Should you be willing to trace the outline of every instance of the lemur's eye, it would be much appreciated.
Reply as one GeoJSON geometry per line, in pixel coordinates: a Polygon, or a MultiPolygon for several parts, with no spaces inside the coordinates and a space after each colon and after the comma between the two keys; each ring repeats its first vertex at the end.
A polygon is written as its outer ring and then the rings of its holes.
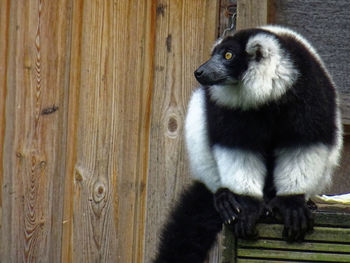
{"type": "Polygon", "coordinates": [[[224,56],[226,60],[230,60],[233,56],[234,55],[230,52],[226,52],[224,56]]]}

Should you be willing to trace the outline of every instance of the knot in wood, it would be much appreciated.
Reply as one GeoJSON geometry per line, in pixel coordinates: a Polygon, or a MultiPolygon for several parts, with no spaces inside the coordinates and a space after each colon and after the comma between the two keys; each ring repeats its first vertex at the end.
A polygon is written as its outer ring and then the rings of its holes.
{"type": "Polygon", "coordinates": [[[166,114],[164,121],[164,127],[166,136],[170,138],[174,139],[178,138],[180,129],[181,127],[181,115],[178,111],[177,109],[171,108],[166,114]]]}
{"type": "Polygon", "coordinates": [[[176,132],[177,128],[178,128],[178,124],[176,118],[173,117],[175,116],[171,116],[169,119],[168,124],[168,128],[169,132],[173,133],[176,132]]]}
{"type": "Polygon", "coordinates": [[[41,161],[39,165],[40,165],[40,168],[44,169],[45,168],[47,163],[45,162],[47,161],[41,161]]]}
{"type": "Polygon", "coordinates": [[[105,198],[106,194],[106,188],[104,183],[99,181],[97,181],[94,185],[93,195],[93,199],[95,203],[99,203],[100,202],[105,198]]]}

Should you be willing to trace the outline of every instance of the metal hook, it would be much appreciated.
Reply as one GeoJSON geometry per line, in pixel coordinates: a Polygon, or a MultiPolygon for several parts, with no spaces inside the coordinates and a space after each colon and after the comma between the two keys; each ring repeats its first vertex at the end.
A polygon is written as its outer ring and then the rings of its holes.
{"type": "Polygon", "coordinates": [[[236,27],[236,12],[234,12],[231,17],[231,23],[230,27],[226,28],[223,32],[220,38],[223,39],[224,39],[227,33],[231,31],[234,31],[236,27]]]}

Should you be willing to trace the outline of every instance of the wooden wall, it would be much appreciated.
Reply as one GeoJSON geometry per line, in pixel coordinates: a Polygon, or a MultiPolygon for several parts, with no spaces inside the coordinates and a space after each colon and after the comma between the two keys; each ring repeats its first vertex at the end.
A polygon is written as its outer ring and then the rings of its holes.
{"type": "Polygon", "coordinates": [[[0,152],[1,212],[1,262],[149,262],[154,252],[160,225],[164,220],[167,211],[189,178],[182,141],[183,120],[189,96],[196,85],[192,73],[209,55],[211,45],[216,37],[218,9],[218,2],[209,0],[111,1],[60,0],[56,1],[34,0],[23,1],[1,0],[0,7],[0,140],[2,148],[0,152]]]}
{"type": "MultiPolygon", "coordinates": [[[[196,84],[192,73],[208,56],[217,34],[220,8],[232,0],[213,1],[209,0],[97,0],[93,1],[75,0],[29,0],[25,1],[0,0],[0,146],[0,215],[1,262],[122,262],[131,263],[150,262],[156,248],[160,227],[183,187],[190,182],[183,142],[183,122],[189,97],[196,84]]],[[[272,21],[271,0],[239,0],[237,26],[241,28],[272,21]],[[249,18],[249,12],[256,12],[258,20],[249,18]],[[259,4],[259,8],[246,9],[259,4]]],[[[218,262],[218,248],[212,252],[210,263],[218,262]]]]}

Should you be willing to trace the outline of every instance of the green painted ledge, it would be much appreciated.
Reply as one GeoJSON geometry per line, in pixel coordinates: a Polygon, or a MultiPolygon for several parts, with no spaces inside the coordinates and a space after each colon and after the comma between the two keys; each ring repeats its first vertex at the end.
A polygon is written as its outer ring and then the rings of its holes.
{"type": "Polygon", "coordinates": [[[350,213],[340,210],[338,211],[322,211],[314,212],[315,218],[315,223],[314,232],[306,236],[304,242],[300,243],[288,243],[281,239],[281,235],[283,226],[275,222],[266,222],[258,224],[259,238],[257,241],[248,241],[236,239],[229,228],[225,227],[224,232],[224,242],[223,240],[224,249],[221,263],[251,263],[304,262],[350,262],[350,213]]]}

